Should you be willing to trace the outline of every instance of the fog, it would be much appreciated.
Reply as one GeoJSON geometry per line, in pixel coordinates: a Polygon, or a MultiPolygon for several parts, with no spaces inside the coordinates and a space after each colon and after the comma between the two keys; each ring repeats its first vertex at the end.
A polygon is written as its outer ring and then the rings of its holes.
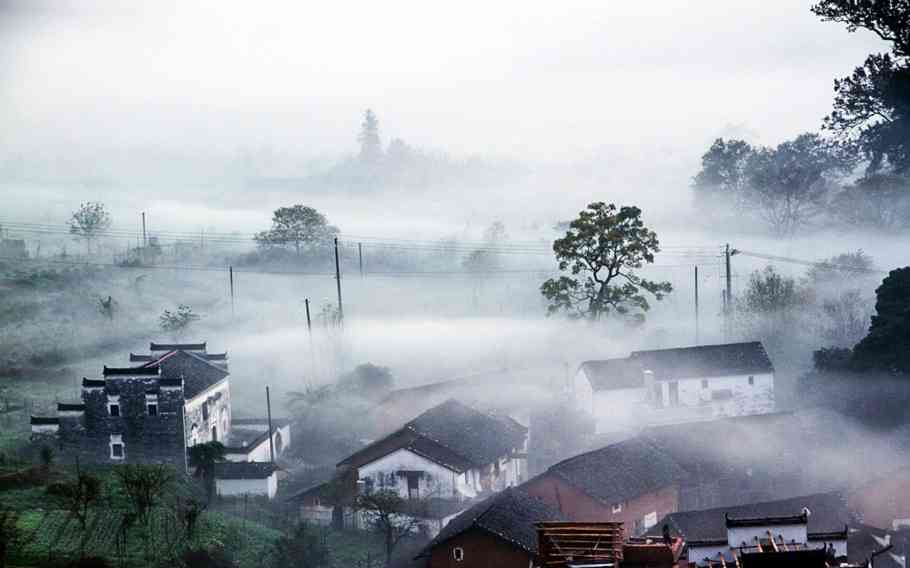
{"type": "MultiPolygon", "coordinates": [[[[818,348],[853,347],[869,327],[878,286],[891,269],[910,265],[906,232],[844,225],[823,213],[791,235],[775,235],[751,211],[697,196],[692,183],[710,143],[719,136],[772,147],[819,126],[831,109],[833,79],[847,75],[870,53],[889,49],[877,36],[818,21],[804,1],[701,2],[655,5],[615,1],[581,2],[556,9],[552,3],[461,3],[449,6],[407,3],[283,3],[257,8],[238,2],[0,1],[0,239],[23,240],[28,258],[0,257],[0,334],[0,387],[42,408],[78,396],[76,381],[128,363],[129,353],[146,353],[150,341],[207,341],[209,352],[229,352],[234,416],[262,416],[268,384],[276,415],[306,419],[293,394],[330,384],[365,362],[390,369],[394,390],[465,379],[463,392],[478,406],[522,415],[570,400],[572,378],[585,360],[624,357],[637,350],[762,340],[776,368],[776,411],[795,411],[806,431],[838,430],[816,446],[804,473],[813,488],[831,488],[863,478],[866,458],[884,472],[907,466],[906,448],[894,445],[903,432],[875,428],[823,392],[813,399],[800,390],[818,348]],[[548,314],[541,284],[558,273],[552,243],[589,203],[597,201],[639,206],[644,224],[657,233],[661,251],[637,273],[673,287],[639,322],[624,316],[588,320],[548,314]],[[330,238],[302,253],[256,245],[254,235],[270,228],[275,209],[300,203],[317,209],[337,231],[344,321],[333,321],[339,300],[330,238]],[[732,247],[730,282],[734,302],[744,302],[756,271],[771,267],[797,287],[800,301],[774,313],[724,315],[724,246],[732,247]],[[382,146],[389,156],[395,138],[407,146],[400,170],[364,173],[358,135],[366,108],[377,112],[382,146]],[[67,223],[85,202],[102,202],[113,221],[93,242],[74,238],[67,223]],[[862,250],[872,265],[859,272],[820,277],[810,271],[825,259],[862,250]],[[179,305],[189,305],[200,318],[179,335],[162,331],[159,316],[179,305]],[[113,315],[99,310],[106,297],[116,302],[113,315]]],[[[731,440],[713,450],[734,462],[748,446],[751,458],[771,466],[781,459],[782,431],[749,431],[749,441],[731,440]]],[[[388,429],[373,413],[332,422],[361,443],[388,429]]],[[[869,398],[886,397],[890,385],[869,386],[869,398]]],[[[581,441],[579,451],[605,441],[592,436],[581,441]]],[[[399,417],[405,421],[425,409],[416,404],[399,417]]],[[[858,164],[843,184],[863,175],[858,164]]],[[[359,392],[341,404],[361,404],[359,392]]]]}

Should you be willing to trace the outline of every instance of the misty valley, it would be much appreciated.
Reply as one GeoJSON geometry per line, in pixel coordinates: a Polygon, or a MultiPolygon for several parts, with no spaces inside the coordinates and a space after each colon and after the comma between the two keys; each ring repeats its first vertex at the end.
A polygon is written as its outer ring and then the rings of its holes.
{"type": "Polygon", "coordinates": [[[530,3],[430,7],[408,3],[253,6],[234,2],[125,3],[0,0],[0,422],[0,567],[422,568],[610,568],[907,567],[910,541],[910,7],[907,0],[658,4],[582,2],[570,7],[530,3]]]}

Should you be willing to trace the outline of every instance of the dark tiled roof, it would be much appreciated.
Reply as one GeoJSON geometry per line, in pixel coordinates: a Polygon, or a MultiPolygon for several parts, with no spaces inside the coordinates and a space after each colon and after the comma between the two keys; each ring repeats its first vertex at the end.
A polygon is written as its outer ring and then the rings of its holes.
{"type": "Polygon", "coordinates": [[[81,403],[58,403],[57,408],[58,412],[79,411],[85,411],[85,404],[81,403]]]}
{"type": "Polygon", "coordinates": [[[750,522],[771,524],[776,520],[789,518],[793,523],[798,523],[804,507],[809,509],[807,530],[810,537],[817,533],[835,533],[842,532],[846,526],[854,521],[843,495],[838,492],[829,492],[773,501],[738,506],[717,508],[700,511],[688,511],[669,514],[650,531],[651,536],[659,537],[664,523],[669,526],[672,534],[681,536],[688,541],[707,541],[722,540],[726,542],[727,534],[727,516],[736,525],[750,522]]]}
{"type": "Polygon", "coordinates": [[[55,417],[44,417],[30,416],[30,423],[33,425],[55,425],[59,424],[59,418],[55,417]]]}
{"type": "Polygon", "coordinates": [[[230,374],[225,369],[208,361],[198,354],[182,350],[176,350],[148,364],[160,366],[162,377],[167,378],[183,378],[185,388],[185,397],[189,399],[194,397],[223,379],[230,374]]]}
{"type": "Polygon", "coordinates": [[[642,387],[644,384],[643,369],[639,361],[624,358],[620,359],[594,360],[583,362],[580,367],[589,381],[593,390],[598,391],[642,387]]]}
{"type": "Polygon", "coordinates": [[[469,469],[476,464],[460,455],[460,454],[437,442],[418,436],[406,445],[405,447],[414,453],[435,462],[456,472],[461,473],[469,469]]]}
{"type": "Polygon", "coordinates": [[[130,353],[129,358],[130,362],[149,362],[154,359],[152,355],[145,355],[130,353]]]}
{"type": "Polygon", "coordinates": [[[532,554],[537,552],[537,534],[535,523],[547,521],[562,521],[567,520],[557,511],[519,489],[509,488],[473,506],[451,520],[426,548],[431,549],[460,534],[475,528],[489,533],[532,554]]]}
{"type": "Polygon", "coordinates": [[[222,462],[215,464],[215,478],[220,479],[266,479],[279,469],[276,465],[269,462],[222,462]]]}
{"type": "Polygon", "coordinates": [[[808,516],[805,512],[792,515],[775,516],[743,517],[726,515],[725,524],[727,528],[736,527],[750,527],[773,526],[798,525],[807,523],[808,516]]]}
{"type": "Polygon", "coordinates": [[[206,342],[198,343],[188,343],[166,344],[161,344],[152,342],[150,345],[150,351],[173,351],[177,350],[194,351],[206,351],[206,342]]]}
{"type": "Polygon", "coordinates": [[[640,363],[643,368],[654,372],[655,379],[660,380],[765,373],[774,373],[774,368],[761,342],[736,343],[656,350],[638,351],[631,353],[630,358],[640,363]]]}
{"type": "Polygon", "coordinates": [[[600,449],[570,458],[551,467],[544,475],[550,474],[558,476],[593,497],[607,504],[622,502],[659,489],[676,485],[688,475],[679,464],[654,444],[643,438],[632,438],[600,449]]]}
{"type": "Polygon", "coordinates": [[[506,422],[451,399],[430,409],[408,423],[406,428],[447,448],[479,466],[490,464],[497,459],[507,455],[514,449],[521,448],[528,430],[514,421],[506,422]]]}
{"type": "Polygon", "coordinates": [[[82,386],[86,388],[103,388],[105,385],[105,381],[102,379],[90,379],[83,377],[82,386]]]}
{"type": "Polygon", "coordinates": [[[162,378],[158,380],[159,386],[164,387],[181,387],[183,384],[183,379],[179,378],[162,378]]]}
{"type": "Polygon", "coordinates": [[[159,375],[159,368],[156,364],[152,366],[133,367],[123,368],[113,368],[104,366],[103,371],[103,376],[155,376],[159,375]]]}

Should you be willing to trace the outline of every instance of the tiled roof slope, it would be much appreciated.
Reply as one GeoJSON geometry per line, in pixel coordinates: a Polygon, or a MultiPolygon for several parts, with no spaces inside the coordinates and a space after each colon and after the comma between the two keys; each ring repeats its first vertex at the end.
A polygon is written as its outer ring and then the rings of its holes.
{"type": "Polygon", "coordinates": [[[839,532],[844,530],[845,526],[855,521],[848,508],[843,495],[838,492],[829,492],[773,501],[695,511],[671,513],[652,528],[649,534],[655,537],[660,537],[663,525],[667,524],[671,530],[671,534],[681,536],[688,541],[702,541],[727,540],[727,516],[735,524],[744,520],[756,521],[767,518],[801,515],[804,507],[809,509],[807,531],[810,538],[814,534],[839,532]]]}
{"type": "Polygon", "coordinates": [[[593,390],[598,391],[631,388],[641,388],[644,384],[643,369],[639,361],[626,358],[619,359],[595,360],[583,362],[580,367],[590,383],[593,390]]]}
{"type": "Polygon", "coordinates": [[[549,468],[548,473],[559,476],[587,494],[607,504],[612,504],[634,498],[652,491],[676,484],[686,477],[686,471],[664,451],[644,438],[633,438],[568,459],[549,468]]]}
{"type": "Polygon", "coordinates": [[[660,380],[747,374],[770,373],[774,372],[774,368],[761,342],[736,343],[632,352],[629,358],[640,363],[643,368],[654,372],[655,379],[660,380]]]}
{"type": "Polygon", "coordinates": [[[147,366],[160,366],[162,378],[174,379],[179,378],[184,378],[185,398],[190,399],[225,378],[229,373],[221,367],[211,363],[203,357],[191,352],[179,350],[170,353],[158,359],[147,364],[147,366]]]}
{"type": "Polygon", "coordinates": [[[466,531],[476,528],[491,534],[532,554],[537,554],[537,535],[535,523],[546,521],[562,521],[567,519],[558,512],[542,502],[515,488],[508,488],[503,491],[473,506],[450,521],[426,548],[428,550],[466,531]]]}
{"type": "Polygon", "coordinates": [[[491,463],[495,460],[509,454],[511,450],[522,447],[527,429],[515,422],[493,417],[451,399],[430,409],[411,421],[405,426],[421,436],[437,442],[479,466],[491,463]]]}

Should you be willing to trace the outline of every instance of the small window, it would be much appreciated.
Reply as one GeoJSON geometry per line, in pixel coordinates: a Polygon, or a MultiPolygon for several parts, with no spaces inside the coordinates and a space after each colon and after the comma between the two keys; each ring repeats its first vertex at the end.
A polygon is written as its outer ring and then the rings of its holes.
{"type": "Polygon", "coordinates": [[[149,416],[157,416],[158,414],[158,407],[157,403],[151,403],[147,404],[147,411],[149,416]]]}
{"type": "Polygon", "coordinates": [[[120,415],[120,407],[118,403],[111,403],[108,405],[109,411],[109,415],[113,417],[119,417],[120,415]]]}
{"type": "Polygon", "coordinates": [[[122,440],[122,435],[110,435],[110,455],[111,459],[118,460],[123,460],[125,457],[125,446],[122,440]]]}
{"type": "Polygon", "coordinates": [[[701,387],[702,389],[706,389],[709,387],[709,383],[707,379],[703,379],[702,381],[701,379],[701,387]]]}
{"type": "Polygon", "coordinates": [[[612,505],[612,513],[615,514],[621,513],[623,509],[623,504],[621,503],[617,503],[612,505]]]}
{"type": "Polygon", "coordinates": [[[462,562],[464,559],[464,552],[463,548],[459,547],[454,547],[452,553],[453,551],[453,557],[456,562],[462,562]]]}
{"type": "Polygon", "coordinates": [[[202,412],[203,420],[208,420],[209,416],[209,412],[208,405],[207,403],[203,403],[202,408],[202,412]]]}
{"type": "Polygon", "coordinates": [[[751,386],[755,385],[754,384],[754,376],[749,376],[748,379],[748,384],[751,386]]]}

